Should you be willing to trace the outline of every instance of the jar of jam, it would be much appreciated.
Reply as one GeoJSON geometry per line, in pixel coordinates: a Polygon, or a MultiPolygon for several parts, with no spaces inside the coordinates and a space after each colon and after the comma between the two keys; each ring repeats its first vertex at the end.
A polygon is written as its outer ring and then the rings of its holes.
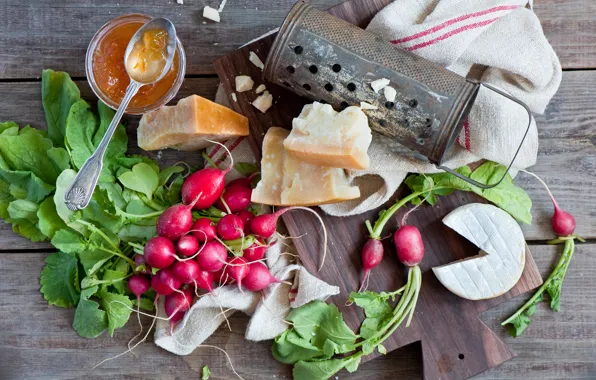
{"type": "MultiPolygon", "coordinates": [[[[94,93],[107,105],[113,109],[117,109],[123,97],[130,82],[125,66],[124,55],[129,42],[137,30],[152,18],[142,14],[127,14],[114,19],[102,26],[93,37],[87,51],[86,58],[86,74],[90,85],[94,93]]],[[[133,98],[125,112],[129,114],[142,114],[156,109],[164,105],[172,99],[178,91],[184,79],[186,62],[184,50],[179,39],[177,39],[177,45],[173,63],[168,73],[160,80],[153,84],[143,86],[133,98]]]]}

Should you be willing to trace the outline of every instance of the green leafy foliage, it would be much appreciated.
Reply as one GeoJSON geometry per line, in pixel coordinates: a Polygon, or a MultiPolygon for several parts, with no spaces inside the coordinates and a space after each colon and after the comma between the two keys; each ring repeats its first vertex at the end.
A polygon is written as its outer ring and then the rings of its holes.
{"type": "Polygon", "coordinates": [[[77,259],[74,256],[63,252],[57,252],[49,255],[45,260],[46,264],[41,273],[40,281],[41,287],[41,292],[48,303],[54,305],[65,308],[69,308],[74,306],[78,303],[80,294],[77,259]]]}
{"type": "Polygon", "coordinates": [[[123,327],[129,319],[131,312],[132,303],[128,296],[102,291],[101,293],[102,305],[107,314],[108,322],[108,329],[111,337],[113,334],[115,329],[123,327]]]}
{"type": "Polygon", "coordinates": [[[98,285],[81,291],[80,298],[75,313],[73,323],[73,327],[80,336],[87,338],[95,338],[103,333],[108,327],[108,319],[106,311],[100,309],[100,305],[95,301],[89,299],[98,291],[98,285]]]}
{"type": "Polygon", "coordinates": [[[78,88],[67,73],[63,72],[57,72],[47,69],[42,72],[42,101],[48,130],[48,134],[54,145],[58,147],[64,147],[64,142],[66,126],[66,122],[71,106],[80,99],[80,93],[78,88]]]}
{"type": "Polygon", "coordinates": [[[127,188],[144,194],[148,199],[152,199],[152,195],[156,190],[159,184],[159,175],[151,166],[145,163],[140,163],[133,166],[132,170],[122,173],[118,178],[121,183],[127,188]]]}
{"type": "MultiPolygon", "coordinates": [[[[501,183],[492,189],[481,189],[449,173],[436,173],[438,174],[412,175],[406,178],[405,182],[413,192],[421,192],[428,203],[432,205],[436,204],[436,196],[447,195],[456,190],[473,192],[493,203],[509,213],[521,223],[531,224],[532,217],[530,211],[532,205],[531,200],[525,191],[514,184],[511,177],[508,173],[501,183]]],[[[485,184],[492,184],[499,180],[506,171],[506,167],[494,162],[486,161],[472,172],[467,166],[455,169],[460,173],[478,182],[485,184]]],[[[419,203],[422,198],[416,198],[413,203],[419,203]]]]}
{"type": "Polygon", "coordinates": [[[201,380],[207,380],[210,378],[211,372],[208,366],[206,364],[202,369],[202,371],[201,380]]]}
{"type": "Polygon", "coordinates": [[[246,177],[248,177],[251,175],[259,172],[259,168],[258,165],[246,162],[238,162],[234,164],[234,168],[237,172],[246,177]]]}

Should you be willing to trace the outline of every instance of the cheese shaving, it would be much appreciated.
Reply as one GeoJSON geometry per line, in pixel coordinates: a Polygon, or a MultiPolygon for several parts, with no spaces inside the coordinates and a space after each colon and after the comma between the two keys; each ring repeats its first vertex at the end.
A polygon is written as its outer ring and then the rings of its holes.
{"type": "Polygon", "coordinates": [[[384,95],[387,101],[391,102],[395,102],[397,92],[393,87],[387,86],[382,90],[384,91],[384,95]]]}
{"type": "Polygon", "coordinates": [[[252,89],[254,84],[254,82],[250,76],[244,75],[240,75],[235,78],[235,83],[236,91],[239,92],[244,92],[252,89]]]}
{"type": "Polygon", "coordinates": [[[360,104],[360,108],[363,110],[376,110],[379,108],[369,103],[365,102],[361,102],[360,104]]]}
{"type": "Polygon", "coordinates": [[[220,22],[220,16],[218,10],[210,7],[209,6],[205,6],[203,10],[203,17],[211,20],[216,22],[220,22]]]}
{"type": "Polygon", "coordinates": [[[262,70],[263,70],[264,66],[263,62],[261,60],[258,56],[257,54],[252,51],[249,54],[249,59],[254,65],[262,70]]]}
{"type": "Polygon", "coordinates": [[[264,84],[260,84],[256,89],[255,91],[258,95],[259,94],[265,91],[266,90],[266,86],[264,84]]]}
{"type": "Polygon", "coordinates": [[[378,79],[370,83],[372,89],[377,93],[384,88],[389,85],[390,82],[389,79],[383,78],[382,79],[378,79]]]}
{"type": "Polygon", "coordinates": [[[253,106],[263,113],[264,113],[271,107],[273,102],[273,98],[271,94],[267,91],[264,92],[264,93],[255,99],[252,103],[253,106]]]}

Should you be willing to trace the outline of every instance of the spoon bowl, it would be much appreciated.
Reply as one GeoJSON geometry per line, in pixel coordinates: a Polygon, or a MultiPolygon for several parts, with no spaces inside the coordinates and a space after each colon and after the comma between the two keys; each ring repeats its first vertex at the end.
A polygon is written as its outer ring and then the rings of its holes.
{"type": "Polygon", "coordinates": [[[139,29],[132,37],[125,52],[124,63],[127,72],[130,78],[130,83],[122,100],[105,134],[93,154],[88,158],[80,169],[69,188],[65,194],[64,201],[70,210],[83,209],[89,204],[103,167],[103,158],[113,135],[129,103],[141,87],[159,81],[170,70],[176,50],[176,31],[174,25],[168,20],[164,18],[158,18],[148,22],[139,29]]]}

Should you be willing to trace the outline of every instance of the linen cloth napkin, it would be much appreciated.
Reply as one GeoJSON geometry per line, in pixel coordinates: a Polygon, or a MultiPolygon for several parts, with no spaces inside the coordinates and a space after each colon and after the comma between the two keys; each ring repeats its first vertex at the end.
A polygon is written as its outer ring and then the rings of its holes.
{"type": "MultiPolygon", "coordinates": [[[[339,288],[328,284],[312,275],[283,250],[287,244],[280,238],[266,253],[267,264],[273,276],[281,280],[291,281],[292,285],[281,283],[273,284],[261,292],[240,291],[236,285],[230,285],[219,287],[209,294],[203,296],[196,301],[171,333],[169,322],[162,320],[157,320],[154,340],[157,345],[177,355],[188,355],[205,341],[229,317],[236,311],[241,311],[251,316],[245,335],[246,340],[257,341],[273,339],[287,329],[288,325],[284,320],[291,308],[296,308],[314,300],[324,300],[339,293],[339,288]]],[[[163,299],[159,304],[159,316],[165,318],[163,299]]]]}
{"type": "MultiPolygon", "coordinates": [[[[476,79],[486,82],[507,92],[527,104],[534,113],[542,113],[560,85],[562,72],[558,58],[543,33],[539,20],[532,10],[526,8],[528,0],[396,0],[379,12],[366,29],[377,34],[399,47],[437,63],[463,76],[480,68],[484,69],[476,79]]],[[[508,165],[519,145],[528,123],[528,115],[522,107],[510,100],[482,86],[475,102],[453,149],[444,165],[454,168],[483,159],[508,165]]],[[[360,188],[361,198],[352,201],[320,206],[326,213],[336,216],[356,215],[381,206],[392,196],[409,172],[430,173],[438,171],[433,164],[416,159],[406,148],[380,134],[375,134],[368,152],[372,164],[367,171],[348,171],[350,179],[360,188]]],[[[535,164],[538,147],[538,137],[536,123],[533,119],[530,130],[513,166],[512,173],[535,164]]],[[[225,143],[233,151],[236,161],[255,161],[247,142],[238,137],[225,143]]],[[[229,163],[222,149],[216,147],[207,152],[219,163],[229,163]]]]}

